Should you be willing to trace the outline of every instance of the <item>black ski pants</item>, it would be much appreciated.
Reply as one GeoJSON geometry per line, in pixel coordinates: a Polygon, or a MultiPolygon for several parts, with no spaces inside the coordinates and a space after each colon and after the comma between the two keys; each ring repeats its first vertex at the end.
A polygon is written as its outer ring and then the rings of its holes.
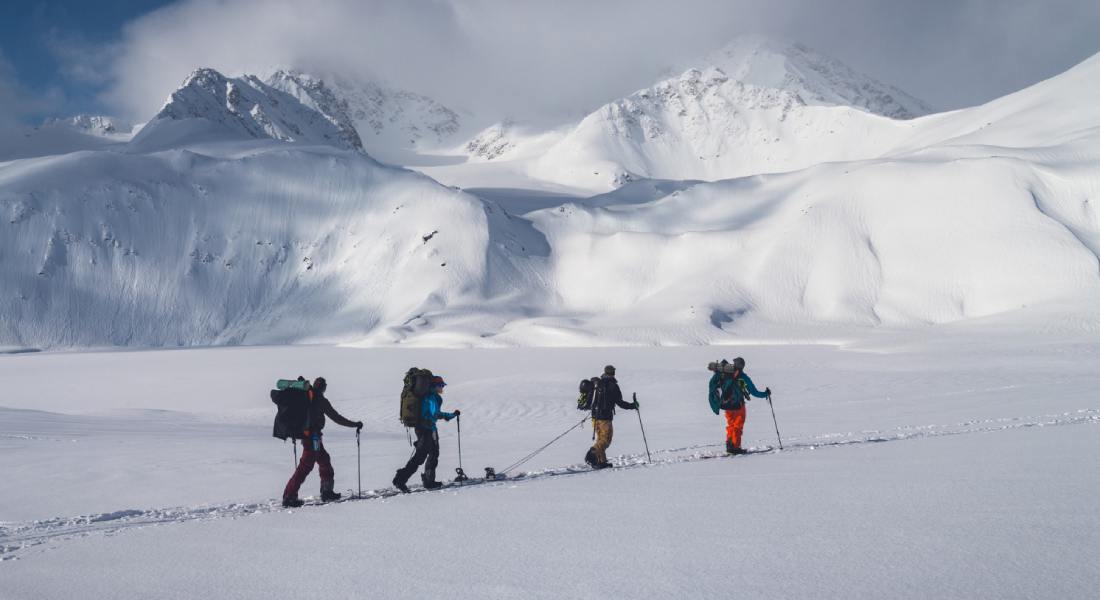
{"type": "Polygon", "coordinates": [[[416,471],[420,465],[425,464],[423,478],[427,481],[435,481],[435,473],[438,463],[440,449],[437,430],[418,427],[415,428],[416,440],[414,447],[414,452],[404,467],[398,470],[395,478],[397,482],[405,483],[416,471]]]}

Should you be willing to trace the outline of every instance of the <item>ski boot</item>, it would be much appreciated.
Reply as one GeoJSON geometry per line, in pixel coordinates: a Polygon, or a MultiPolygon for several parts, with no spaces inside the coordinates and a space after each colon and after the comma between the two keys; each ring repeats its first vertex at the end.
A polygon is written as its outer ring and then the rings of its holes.
{"type": "Polygon", "coordinates": [[[327,482],[323,482],[321,488],[321,500],[324,502],[339,501],[343,494],[334,492],[333,488],[335,482],[329,481],[327,482]]]}
{"type": "Polygon", "coordinates": [[[304,502],[298,498],[283,497],[282,502],[282,506],[285,508],[297,508],[303,506],[304,502]]]}
{"type": "Polygon", "coordinates": [[[398,490],[403,493],[409,493],[410,491],[406,484],[406,480],[402,479],[400,469],[395,475],[391,482],[394,486],[398,490]]]}
{"type": "Polygon", "coordinates": [[[586,464],[590,465],[594,468],[596,468],[598,463],[595,454],[594,450],[590,448],[586,454],[584,459],[586,464]]]}
{"type": "Polygon", "coordinates": [[[434,471],[426,471],[421,477],[424,489],[433,490],[441,488],[443,484],[435,480],[435,475],[434,471]]]}
{"type": "Polygon", "coordinates": [[[593,465],[593,469],[600,470],[612,467],[613,466],[611,463],[607,462],[603,462],[601,463],[597,463],[593,465]]]}

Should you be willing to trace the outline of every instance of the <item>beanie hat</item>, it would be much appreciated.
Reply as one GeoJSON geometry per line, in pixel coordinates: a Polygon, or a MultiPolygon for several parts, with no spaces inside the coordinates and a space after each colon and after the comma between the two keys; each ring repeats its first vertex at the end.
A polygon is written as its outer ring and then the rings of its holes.
{"type": "Polygon", "coordinates": [[[605,375],[614,376],[616,372],[616,368],[612,365],[608,365],[606,366],[605,366],[603,371],[605,375]]]}

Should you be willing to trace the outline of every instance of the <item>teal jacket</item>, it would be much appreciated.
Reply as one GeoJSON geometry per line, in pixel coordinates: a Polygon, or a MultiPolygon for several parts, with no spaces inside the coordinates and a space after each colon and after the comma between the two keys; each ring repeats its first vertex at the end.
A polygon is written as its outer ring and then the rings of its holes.
{"type": "Polygon", "coordinates": [[[421,422],[423,427],[433,431],[437,430],[436,421],[441,418],[447,421],[451,420],[455,415],[451,413],[441,411],[442,397],[435,393],[431,393],[422,400],[421,413],[421,422]]]}
{"type": "Polygon", "coordinates": [[[748,375],[743,372],[736,378],[729,376],[723,377],[717,372],[712,375],[709,384],[709,401],[711,409],[716,415],[720,414],[721,398],[729,394],[738,409],[742,404],[746,393],[758,398],[765,398],[767,395],[757,389],[748,375]],[[736,385],[740,390],[734,389],[736,385]]]}

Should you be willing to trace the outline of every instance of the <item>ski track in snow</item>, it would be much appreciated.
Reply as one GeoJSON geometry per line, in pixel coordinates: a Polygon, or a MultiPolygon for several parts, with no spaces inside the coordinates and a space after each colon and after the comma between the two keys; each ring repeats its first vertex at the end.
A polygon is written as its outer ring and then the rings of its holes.
{"type": "MultiPolygon", "coordinates": [[[[292,512],[296,509],[284,509],[277,498],[253,503],[236,503],[214,506],[180,507],[142,510],[129,509],[97,514],[0,524],[0,562],[21,558],[27,550],[56,548],[59,542],[96,535],[110,536],[134,528],[192,521],[243,517],[280,511],[292,512]]],[[[988,433],[1026,428],[1100,423],[1100,409],[1082,409],[1077,411],[1030,417],[1013,417],[966,421],[953,425],[904,426],[892,429],[828,434],[789,439],[781,452],[802,452],[827,448],[949,436],[988,433]]],[[[665,466],[711,459],[736,459],[722,451],[708,450],[723,444],[701,444],[651,451],[657,457],[648,463],[644,453],[622,455],[614,459],[616,469],[665,466]]],[[[470,484],[446,486],[439,491],[452,490],[473,485],[510,485],[518,482],[594,472],[586,466],[572,465],[547,469],[522,472],[497,481],[471,480],[470,484]]],[[[345,499],[334,504],[363,500],[377,500],[403,495],[392,487],[365,491],[361,498],[351,497],[355,490],[347,490],[345,499]]],[[[775,446],[763,445],[748,448],[752,454],[775,454],[780,452],[775,446]]],[[[307,498],[307,506],[322,506],[317,498],[307,498]]],[[[422,493],[428,491],[414,486],[411,493],[422,493]]]]}

